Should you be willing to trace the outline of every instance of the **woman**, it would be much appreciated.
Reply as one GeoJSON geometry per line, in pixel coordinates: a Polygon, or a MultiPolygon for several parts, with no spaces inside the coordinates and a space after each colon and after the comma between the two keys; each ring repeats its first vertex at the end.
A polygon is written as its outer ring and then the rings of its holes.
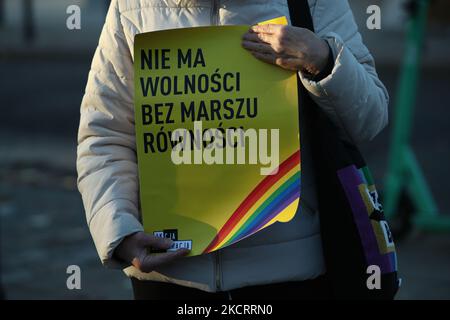
{"type": "MultiPolygon", "coordinates": [[[[238,0],[218,1],[205,0],[125,1],[113,0],[111,4],[93,61],[81,109],[77,166],[79,175],[78,184],[85,206],[88,224],[101,260],[107,267],[129,267],[124,271],[132,278],[135,298],[233,298],[237,297],[270,298],[298,297],[315,298],[331,298],[322,249],[316,191],[311,157],[311,130],[305,108],[301,108],[302,166],[302,189],[301,214],[288,223],[276,224],[238,243],[213,253],[181,259],[188,252],[183,249],[156,255],[148,253],[148,248],[167,249],[172,241],[145,234],[139,217],[138,186],[134,128],[133,85],[133,42],[135,34],[164,29],[210,25],[253,24],[281,16],[290,17],[286,0],[238,0]]],[[[312,99],[337,127],[343,139],[356,143],[373,138],[387,123],[388,93],[376,74],[372,56],[362,42],[347,1],[308,0],[316,33],[297,27],[276,25],[254,26],[242,37],[242,46],[251,52],[257,59],[299,72],[300,80],[312,99]]]]}

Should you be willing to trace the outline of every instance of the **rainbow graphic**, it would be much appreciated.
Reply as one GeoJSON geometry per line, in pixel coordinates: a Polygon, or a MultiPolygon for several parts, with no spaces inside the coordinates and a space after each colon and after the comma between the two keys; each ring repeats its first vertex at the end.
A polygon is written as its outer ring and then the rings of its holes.
{"type": "Polygon", "coordinates": [[[278,221],[283,222],[287,222],[293,218],[297,210],[300,198],[300,151],[298,150],[287,159],[279,165],[277,174],[266,176],[241,203],[229,219],[222,227],[210,244],[206,248],[202,253],[208,253],[221,248],[232,244],[278,221]]]}

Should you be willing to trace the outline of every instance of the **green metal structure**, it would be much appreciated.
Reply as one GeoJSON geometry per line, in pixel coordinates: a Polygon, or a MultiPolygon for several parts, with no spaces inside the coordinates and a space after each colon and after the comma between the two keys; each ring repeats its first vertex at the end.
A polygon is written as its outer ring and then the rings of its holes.
{"type": "Polygon", "coordinates": [[[408,25],[405,56],[402,67],[395,107],[393,129],[389,154],[387,177],[384,189],[386,218],[395,219],[399,209],[401,196],[406,196],[414,208],[411,224],[415,227],[435,231],[450,231],[450,216],[440,215],[435,201],[410,144],[410,139],[414,114],[414,105],[416,96],[422,49],[424,40],[428,14],[429,0],[412,0],[413,8],[408,25]]]}

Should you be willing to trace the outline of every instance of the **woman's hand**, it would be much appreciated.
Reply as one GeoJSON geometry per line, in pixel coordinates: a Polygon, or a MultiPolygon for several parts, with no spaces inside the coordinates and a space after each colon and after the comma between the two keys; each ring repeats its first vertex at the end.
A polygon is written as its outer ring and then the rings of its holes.
{"type": "Polygon", "coordinates": [[[243,37],[241,45],[257,58],[265,62],[277,65],[288,70],[301,71],[310,76],[316,76],[326,67],[330,53],[330,49],[326,41],[318,37],[314,33],[307,29],[292,26],[271,24],[252,26],[248,32],[243,37]]]}
{"type": "Polygon", "coordinates": [[[160,253],[149,253],[148,249],[165,250],[169,249],[173,242],[171,239],[165,238],[161,238],[141,232],[138,232],[124,238],[115,251],[115,254],[118,258],[131,264],[142,272],[150,272],[159,266],[173,261],[188,254],[191,251],[187,249],[179,249],[175,251],[160,253]]]}

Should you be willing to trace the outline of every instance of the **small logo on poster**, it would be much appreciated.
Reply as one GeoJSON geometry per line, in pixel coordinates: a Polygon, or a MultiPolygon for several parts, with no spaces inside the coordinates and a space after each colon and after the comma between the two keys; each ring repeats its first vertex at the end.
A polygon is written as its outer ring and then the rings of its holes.
{"type": "Polygon", "coordinates": [[[172,246],[166,251],[173,251],[184,248],[187,249],[192,250],[192,240],[178,240],[178,230],[176,229],[166,229],[162,231],[154,231],[153,234],[156,237],[165,238],[169,238],[174,241],[173,242],[172,246]]]}
{"type": "Polygon", "coordinates": [[[178,240],[178,230],[176,229],[166,229],[162,231],[164,232],[163,233],[165,238],[169,238],[175,241],[178,240]]]}
{"type": "Polygon", "coordinates": [[[179,249],[185,248],[186,249],[192,250],[192,240],[177,240],[179,241],[174,241],[174,242],[171,248],[168,249],[168,251],[175,251],[179,249]]]}
{"type": "Polygon", "coordinates": [[[377,265],[369,265],[367,268],[366,272],[369,276],[366,281],[366,285],[369,290],[380,290],[381,288],[381,270],[379,266],[377,265]]]}

